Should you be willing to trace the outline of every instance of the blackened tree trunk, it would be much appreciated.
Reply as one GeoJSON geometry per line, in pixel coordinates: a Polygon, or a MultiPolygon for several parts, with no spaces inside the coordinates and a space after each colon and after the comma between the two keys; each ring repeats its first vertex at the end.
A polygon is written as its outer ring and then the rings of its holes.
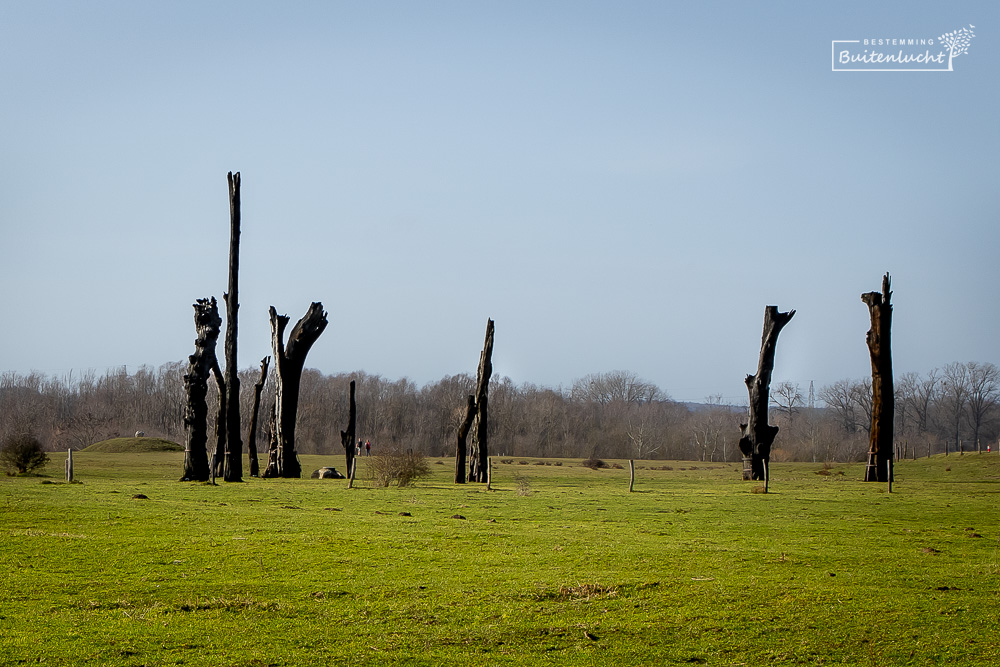
{"type": "Polygon", "coordinates": [[[226,376],[226,386],[227,394],[225,416],[226,441],[223,479],[227,482],[242,482],[242,451],[240,405],[240,383],[238,373],[237,349],[239,300],[238,295],[239,250],[241,215],[240,184],[240,173],[229,172],[228,176],[231,220],[228,291],[224,296],[227,308],[227,323],[225,339],[226,376]]]}
{"type": "Polygon", "coordinates": [[[477,382],[475,398],[476,404],[476,412],[472,428],[472,441],[469,459],[469,481],[486,482],[488,461],[488,398],[489,384],[492,373],[492,364],[491,359],[494,341],[494,323],[492,319],[488,319],[484,345],[477,373],[477,382]]]}
{"type": "Polygon", "coordinates": [[[216,422],[216,445],[213,455],[212,466],[213,478],[223,476],[225,467],[224,456],[226,450],[227,436],[226,412],[227,406],[227,390],[223,373],[216,360],[212,368],[217,384],[219,400],[216,422]]]}
{"type": "Polygon", "coordinates": [[[476,413],[476,403],[474,395],[469,395],[467,407],[465,416],[457,431],[456,465],[455,470],[455,483],[466,483],[467,444],[467,437],[476,413]]]}
{"type": "Polygon", "coordinates": [[[741,425],[741,435],[739,447],[744,456],[751,459],[751,479],[756,480],[764,480],[766,493],[769,470],[769,458],[771,446],[779,429],[768,424],[769,391],[774,362],[776,343],[779,333],[795,314],[794,310],[780,314],[776,306],[766,306],[762,338],[757,374],[746,376],[745,382],[748,388],[749,398],[749,409],[748,422],[741,425]]]}
{"type": "Polygon", "coordinates": [[[260,376],[257,382],[254,386],[254,399],[252,407],[247,437],[249,468],[249,473],[251,477],[259,477],[259,466],[257,448],[256,444],[257,438],[257,424],[261,397],[266,382],[268,367],[270,361],[270,357],[265,357],[261,362],[261,369],[260,376]]]}
{"type": "Polygon", "coordinates": [[[207,448],[208,431],[207,422],[208,408],[206,400],[208,379],[216,362],[215,350],[221,324],[216,299],[200,299],[194,304],[197,335],[195,343],[195,353],[189,356],[188,372],[184,376],[186,399],[184,415],[185,435],[185,451],[184,466],[181,481],[209,481],[210,471],[207,448]]]}
{"type": "Polygon", "coordinates": [[[357,414],[355,394],[356,386],[355,380],[351,380],[349,386],[349,419],[346,431],[341,431],[342,444],[345,449],[346,461],[346,473],[348,477],[352,476],[353,467],[355,463],[356,443],[356,418],[357,414]]]}
{"type": "Polygon", "coordinates": [[[890,275],[885,273],[882,283],[882,292],[869,292],[861,295],[862,301],[867,304],[870,312],[871,327],[866,336],[872,366],[872,404],[869,457],[864,481],[890,482],[892,478],[891,466],[893,450],[894,426],[894,388],[891,357],[891,323],[892,313],[890,283],[890,275]]]}
{"type": "Polygon", "coordinates": [[[290,318],[278,314],[273,306],[269,309],[276,376],[276,411],[277,469],[272,471],[270,465],[264,476],[273,477],[296,478],[301,477],[301,469],[295,449],[295,430],[301,377],[307,353],[329,323],[321,303],[315,301],[291,331],[286,345],[284,341],[284,332],[290,318]]]}

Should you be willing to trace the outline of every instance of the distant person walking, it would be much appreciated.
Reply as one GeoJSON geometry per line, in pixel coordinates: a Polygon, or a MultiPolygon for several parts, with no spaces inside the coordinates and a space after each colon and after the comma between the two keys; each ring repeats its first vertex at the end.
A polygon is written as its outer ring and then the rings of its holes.
{"type": "Polygon", "coordinates": [[[371,446],[370,440],[366,440],[365,444],[366,456],[370,456],[371,446]]]}

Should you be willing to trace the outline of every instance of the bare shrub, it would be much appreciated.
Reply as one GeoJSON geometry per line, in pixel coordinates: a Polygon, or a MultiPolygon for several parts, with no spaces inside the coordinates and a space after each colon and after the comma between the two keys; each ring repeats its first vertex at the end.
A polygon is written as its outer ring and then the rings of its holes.
{"type": "Polygon", "coordinates": [[[369,473],[376,485],[387,487],[394,482],[399,487],[409,486],[415,479],[430,475],[430,470],[423,454],[409,450],[392,449],[369,457],[369,473]]]}
{"type": "Polygon", "coordinates": [[[0,449],[0,464],[8,470],[21,474],[28,473],[46,464],[49,460],[48,455],[44,452],[38,439],[28,433],[6,437],[0,449]]]}
{"type": "Polygon", "coordinates": [[[518,473],[514,473],[514,480],[517,484],[517,492],[519,496],[529,496],[532,492],[531,485],[529,479],[524,475],[518,473]]]}
{"type": "Polygon", "coordinates": [[[592,469],[596,470],[609,467],[607,463],[600,459],[594,458],[590,458],[582,461],[581,465],[592,469]]]}

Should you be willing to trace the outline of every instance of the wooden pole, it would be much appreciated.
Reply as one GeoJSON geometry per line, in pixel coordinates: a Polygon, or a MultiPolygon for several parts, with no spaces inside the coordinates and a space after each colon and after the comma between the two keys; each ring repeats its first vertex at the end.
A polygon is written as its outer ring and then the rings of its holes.
{"type": "Polygon", "coordinates": [[[634,483],[635,475],[635,469],[634,460],[630,460],[629,463],[630,472],[629,491],[630,493],[633,492],[634,483]]]}
{"type": "Polygon", "coordinates": [[[226,435],[226,443],[224,451],[223,479],[227,482],[242,482],[242,448],[240,406],[240,382],[238,372],[237,350],[238,328],[238,283],[240,230],[241,218],[240,173],[229,172],[228,176],[231,217],[231,228],[228,285],[228,292],[223,295],[226,304],[227,320],[224,345],[226,362],[225,381],[227,393],[224,420],[226,435]]]}
{"type": "Polygon", "coordinates": [[[68,457],[66,461],[66,482],[73,482],[73,476],[74,472],[73,467],[73,450],[68,448],[68,457]]]}
{"type": "Polygon", "coordinates": [[[487,491],[491,490],[492,458],[487,456],[486,475],[487,491]]]}

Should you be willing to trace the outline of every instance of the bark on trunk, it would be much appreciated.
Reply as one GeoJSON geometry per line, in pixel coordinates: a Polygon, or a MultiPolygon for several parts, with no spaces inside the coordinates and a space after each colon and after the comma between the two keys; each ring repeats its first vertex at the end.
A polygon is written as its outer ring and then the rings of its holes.
{"type": "Polygon", "coordinates": [[[242,482],[242,451],[240,405],[240,382],[238,374],[238,356],[237,352],[239,299],[238,294],[239,248],[241,215],[240,184],[240,173],[229,172],[228,176],[231,220],[231,228],[228,285],[229,290],[224,296],[227,308],[227,323],[225,339],[226,381],[227,394],[225,416],[226,445],[225,450],[223,479],[227,482],[242,482]]]}
{"type": "Polygon", "coordinates": [[[273,402],[270,407],[267,433],[268,447],[268,463],[263,474],[260,476],[263,478],[269,478],[278,476],[279,465],[278,462],[278,447],[276,421],[276,406],[273,402]]]}
{"type": "Polygon", "coordinates": [[[315,301],[291,331],[286,345],[284,341],[284,332],[289,320],[288,316],[278,315],[274,307],[269,307],[277,385],[276,390],[276,423],[277,459],[276,468],[270,476],[290,478],[301,477],[301,469],[295,449],[295,429],[301,376],[307,353],[329,323],[321,303],[315,301]]]}
{"type": "Polygon", "coordinates": [[[261,371],[259,379],[254,386],[254,399],[252,407],[247,437],[249,468],[249,473],[251,477],[259,477],[259,466],[256,442],[257,438],[257,424],[260,402],[263,390],[266,383],[267,374],[270,357],[265,357],[261,362],[261,371]]]}
{"type": "Polygon", "coordinates": [[[488,396],[489,384],[492,373],[492,365],[491,361],[494,339],[494,323],[492,319],[488,319],[484,345],[477,373],[476,402],[476,412],[472,428],[472,437],[471,450],[469,458],[469,481],[486,482],[488,451],[488,396]]]}
{"type": "Polygon", "coordinates": [[[871,327],[866,336],[872,366],[872,404],[869,457],[865,475],[865,481],[889,482],[892,476],[891,464],[894,432],[894,389],[891,356],[891,319],[892,313],[890,283],[890,275],[885,273],[882,283],[882,292],[869,292],[861,295],[862,301],[867,304],[870,312],[871,327]]]}
{"type": "Polygon", "coordinates": [[[776,306],[766,306],[762,338],[757,374],[746,376],[745,382],[748,388],[749,398],[749,409],[748,422],[741,425],[741,435],[739,447],[744,456],[751,459],[751,479],[765,481],[765,493],[767,488],[770,449],[779,428],[768,424],[769,391],[774,362],[776,343],[779,333],[795,314],[794,310],[784,313],[779,313],[776,306]]]}
{"type": "Polygon", "coordinates": [[[208,381],[212,368],[216,364],[215,350],[221,324],[216,299],[200,299],[194,304],[197,335],[195,343],[195,353],[189,356],[188,372],[184,376],[186,399],[184,415],[185,435],[185,454],[183,471],[181,481],[208,481],[211,475],[207,447],[208,432],[207,423],[208,408],[206,400],[208,381]]]}
{"type": "Polygon", "coordinates": [[[353,477],[352,472],[355,459],[356,449],[356,401],[355,397],[356,383],[352,379],[349,385],[349,420],[346,431],[341,431],[341,436],[342,444],[345,449],[346,461],[346,470],[349,477],[353,477]]]}
{"type": "Polygon", "coordinates": [[[217,382],[219,401],[216,422],[216,446],[213,453],[212,468],[213,483],[216,477],[222,477],[224,473],[224,462],[227,439],[226,411],[227,407],[227,391],[224,376],[216,360],[212,370],[217,382]]]}
{"type": "Polygon", "coordinates": [[[476,413],[476,405],[475,396],[469,394],[465,418],[458,428],[457,435],[456,461],[455,474],[455,483],[466,483],[467,441],[467,437],[476,413]]]}

